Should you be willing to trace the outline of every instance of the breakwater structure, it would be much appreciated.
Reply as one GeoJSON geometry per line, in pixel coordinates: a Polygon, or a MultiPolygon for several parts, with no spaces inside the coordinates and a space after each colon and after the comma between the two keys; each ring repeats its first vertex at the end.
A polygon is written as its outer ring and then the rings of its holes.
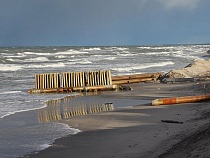
{"type": "Polygon", "coordinates": [[[156,81],[162,73],[135,74],[134,75],[112,76],[111,75],[111,71],[109,70],[102,70],[100,71],[76,72],[67,72],[57,73],[53,73],[35,74],[35,88],[31,89],[28,90],[28,93],[49,93],[70,92],[80,92],[89,91],[108,90],[112,90],[121,89],[123,88],[119,85],[125,84],[141,82],[156,81]]]}

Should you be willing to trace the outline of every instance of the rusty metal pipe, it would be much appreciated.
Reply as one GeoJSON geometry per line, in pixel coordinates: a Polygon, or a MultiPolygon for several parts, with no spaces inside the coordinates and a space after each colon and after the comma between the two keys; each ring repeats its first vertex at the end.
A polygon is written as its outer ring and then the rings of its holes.
{"type": "Polygon", "coordinates": [[[175,98],[170,98],[156,99],[152,101],[152,106],[164,105],[175,104],[188,103],[199,102],[203,101],[210,100],[210,94],[207,95],[193,96],[177,97],[175,98]]]}
{"type": "Polygon", "coordinates": [[[112,81],[113,84],[117,85],[124,84],[137,83],[142,82],[155,80],[152,78],[145,78],[143,79],[136,79],[124,80],[112,81]]]}
{"type": "Polygon", "coordinates": [[[158,77],[162,74],[160,73],[150,73],[146,74],[140,74],[128,75],[116,76],[112,76],[112,81],[124,80],[135,79],[147,78],[158,77]]]}
{"type": "Polygon", "coordinates": [[[117,89],[120,87],[116,85],[106,85],[104,86],[94,86],[80,87],[76,87],[62,88],[58,88],[42,89],[32,89],[28,90],[28,93],[53,93],[66,92],[70,92],[74,91],[72,92],[84,91],[99,90],[112,90],[117,89]]]}

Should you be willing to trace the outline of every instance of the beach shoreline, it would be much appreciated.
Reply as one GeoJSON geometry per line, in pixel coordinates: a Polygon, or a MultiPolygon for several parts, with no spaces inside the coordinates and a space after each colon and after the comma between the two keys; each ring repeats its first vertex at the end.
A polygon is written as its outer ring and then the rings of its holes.
{"type": "Polygon", "coordinates": [[[48,148],[36,154],[27,155],[26,157],[34,158],[57,157],[82,157],[144,157],[158,157],[159,155],[163,157],[169,155],[164,153],[169,151],[173,146],[181,141],[185,138],[198,130],[206,127],[205,125],[208,123],[209,119],[202,119],[203,115],[208,111],[207,102],[182,104],[180,105],[167,105],[155,107],[151,106],[151,101],[156,98],[173,97],[192,95],[201,95],[206,93],[210,93],[208,89],[203,89],[204,85],[208,86],[210,82],[209,81],[199,82],[175,84],[151,83],[142,83],[128,84],[134,90],[115,93],[108,93],[95,96],[94,99],[98,98],[102,98],[108,101],[112,99],[130,99],[130,106],[126,108],[118,108],[113,111],[109,111],[71,118],[58,121],[67,124],[72,128],[76,128],[83,131],[75,135],[71,135],[58,139],[48,148]],[[164,119],[169,119],[183,122],[183,124],[173,124],[160,122],[164,119]],[[141,104],[141,100],[148,100],[147,104],[141,104]],[[132,101],[139,101],[140,105],[134,105],[132,101]]]}

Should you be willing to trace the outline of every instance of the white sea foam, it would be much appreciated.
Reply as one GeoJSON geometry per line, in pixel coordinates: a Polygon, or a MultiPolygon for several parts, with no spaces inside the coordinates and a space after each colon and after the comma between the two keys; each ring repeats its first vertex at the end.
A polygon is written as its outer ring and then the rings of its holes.
{"type": "MultiPolygon", "coordinates": [[[[9,109],[5,111],[3,110],[1,114],[0,112],[0,118],[3,118],[7,116],[12,115],[16,113],[19,113],[29,111],[41,109],[45,108],[47,105],[47,101],[52,100],[54,100],[66,97],[66,94],[61,94],[59,95],[52,95],[42,96],[45,98],[34,99],[34,97],[30,98],[29,96],[28,100],[23,100],[25,101],[19,100],[15,100],[15,101],[13,99],[9,100],[6,101],[7,104],[10,105],[14,104],[14,102],[15,102],[15,106],[17,103],[17,105],[25,104],[27,106],[23,107],[16,106],[15,107],[11,106],[12,108],[13,109],[9,110],[11,108],[7,108],[9,109]],[[36,105],[35,104],[38,106],[33,107],[29,105],[36,105]],[[15,111],[10,111],[13,110],[15,111]]],[[[4,93],[7,94],[11,94],[11,97],[14,96],[12,93],[19,93],[23,91],[8,91],[4,93]]],[[[79,96],[82,94],[76,93],[72,93],[67,96],[79,96]]],[[[73,135],[76,132],[72,132],[73,135]]]]}
{"type": "Polygon", "coordinates": [[[174,57],[177,57],[191,59],[200,59],[200,57],[191,55],[182,54],[180,53],[181,54],[176,53],[178,54],[173,54],[174,57]]]}
{"type": "Polygon", "coordinates": [[[152,47],[148,46],[142,47],[144,46],[140,47],[137,48],[142,49],[156,50],[169,49],[175,48],[173,47],[154,47],[150,46],[152,47]]]}
{"type": "MultiPolygon", "coordinates": [[[[61,125],[62,129],[59,130],[64,131],[68,131],[71,133],[68,133],[69,134],[74,135],[80,132],[83,132],[81,130],[74,128],[72,128],[66,124],[62,123],[55,122],[56,126],[59,125],[61,125]]],[[[62,137],[62,134],[61,136],[53,139],[50,144],[42,144],[37,147],[36,150],[39,151],[49,148],[51,145],[52,147],[53,142],[57,139],[61,137],[62,137]]],[[[65,135],[67,135],[67,134],[66,132],[63,132],[63,136],[65,135]]]]}
{"type": "Polygon", "coordinates": [[[45,57],[39,57],[35,58],[26,59],[23,61],[32,62],[38,62],[49,61],[49,59],[45,57]]]}
{"type": "Polygon", "coordinates": [[[115,57],[108,57],[103,59],[110,60],[115,60],[117,58],[115,57]]]}
{"type": "Polygon", "coordinates": [[[143,49],[151,49],[151,47],[147,46],[149,47],[145,46],[140,46],[142,47],[138,47],[136,48],[143,49]]]}
{"type": "Polygon", "coordinates": [[[6,57],[11,58],[21,58],[27,56],[21,53],[17,53],[17,55],[5,55],[6,57]]]}
{"type": "Polygon", "coordinates": [[[106,55],[102,55],[96,54],[98,55],[92,55],[95,57],[102,57],[106,55]]]}
{"type": "Polygon", "coordinates": [[[39,145],[37,150],[38,150],[40,151],[48,148],[52,145],[49,144],[43,144],[39,145]]]}
{"type": "Polygon", "coordinates": [[[19,110],[15,111],[7,112],[8,113],[2,116],[0,116],[0,118],[4,118],[4,117],[15,114],[15,113],[19,113],[29,111],[41,109],[47,106],[45,103],[44,106],[37,108],[33,108],[29,109],[19,110]]]}
{"type": "Polygon", "coordinates": [[[0,64],[0,71],[16,71],[22,69],[22,66],[13,64],[0,64]]]}
{"type": "Polygon", "coordinates": [[[199,53],[200,52],[194,52],[192,53],[191,51],[187,50],[175,50],[177,51],[173,51],[171,55],[174,57],[184,58],[191,59],[198,59],[201,57],[198,57],[199,53]]]}
{"type": "Polygon", "coordinates": [[[22,62],[20,63],[25,62],[39,62],[48,61],[50,60],[46,57],[35,57],[37,58],[33,58],[23,59],[25,60],[21,59],[19,59],[15,58],[17,59],[11,58],[6,59],[6,60],[14,62],[22,62]]]}
{"type": "Polygon", "coordinates": [[[0,92],[0,96],[2,94],[10,94],[17,93],[21,93],[23,91],[6,91],[4,92],[0,92]]]}
{"type": "Polygon", "coordinates": [[[12,56],[7,56],[9,57],[13,57],[17,58],[26,57],[27,55],[23,53],[17,53],[17,56],[16,54],[12,56]]]}
{"type": "Polygon", "coordinates": [[[115,47],[117,50],[121,51],[128,50],[130,48],[119,47],[115,47]]]}
{"type": "MultiPolygon", "coordinates": [[[[22,63],[27,62],[33,62],[29,60],[31,59],[25,59],[25,60],[18,58],[19,59],[15,58],[9,58],[5,60],[8,60],[6,61],[18,62],[22,63]]],[[[34,60],[34,62],[35,62],[35,61],[34,60]]],[[[37,62],[37,61],[36,60],[36,62],[37,62]]]]}
{"type": "Polygon", "coordinates": [[[54,56],[60,59],[66,58],[66,56],[62,55],[57,55],[59,56],[54,56]]]}
{"type": "MultiPolygon", "coordinates": [[[[9,61],[23,63],[32,62],[36,63],[34,62],[43,62],[48,61],[50,60],[46,57],[35,57],[35,58],[21,59],[13,59],[15,58],[11,59],[13,58],[5,59],[9,61]]],[[[55,60],[54,60],[55,62],[57,61],[55,60]]]]}
{"type": "Polygon", "coordinates": [[[160,67],[168,65],[173,65],[174,63],[170,61],[166,62],[156,63],[149,63],[136,66],[127,67],[117,68],[113,68],[112,70],[120,72],[127,71],[137,70],[150,68],[153,67],[160,67]]]}
{"type": "Polygon", "coordinates": [[[6,59],[6,60],[10,61],[14,61],[14,59],[10,58],[6,59]]]}
{"type": "Polygon", "coordinates": [[[171,54],[171,52],[166,52],[168,51],[164,52],[151,52],[141,53],[139,54],[150,55],[160,55],[165,54],[163,55],[167,54],[171,54]]]}
{"type": "Polygon", "coordinates": [[[41,64],[37,65],[39,64],[31,64],[26,66],[25,68],[54,68],[61,67],[65,67],[65,64],[60,62],[59,63],[55,63],[41,64]]]}
{"type": "Polygon", "coordinates": [[[89,52],[82,52],[77,50],[71,49],[63,52],[58,52],[54,54],[57,55],[65,55],[78,54],[86,54],[89,52]]]}
{"type": "Polygon", "coordinates": [[[91,64],[93,62],[86,60],[81,60],[79,61],[72,61],[67,64],[73,65],[78,64],[91,64]]]}
{"type": "Polygon", "coordinates": [[[94,47],[96,48],[86,48],[80,49],[83,51],[100,51],[102,49],[98,47],[94,47]]]}
{"type": "Polygon", "coordinates": [[[138,54],[130,54],[132,53],[123,54],[119,53],[118,56],[134,56],[138,54]]]}
{"type": "Polygon", "coordinates": [[[42,56],[46,56],[53,55],[51,53],[47,53],[37,52],[24,52],[22,53],[26,55],[31,55],[42,56]]]}
{"type": "Polygon", "coordinates": [[[23,54],[32,55],[32,54],[36,54],[36,52],[23,52],[23,54]]]}

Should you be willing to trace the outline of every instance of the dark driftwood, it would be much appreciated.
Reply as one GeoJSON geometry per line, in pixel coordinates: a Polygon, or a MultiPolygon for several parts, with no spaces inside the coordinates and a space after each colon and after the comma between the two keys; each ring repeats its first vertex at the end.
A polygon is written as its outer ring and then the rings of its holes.
{"type": "Polygon", "coordinates": [[[162,122],[167,123],[174,123],[183,124],[183,122],[171,120],[161,120],[162,122]]]}

